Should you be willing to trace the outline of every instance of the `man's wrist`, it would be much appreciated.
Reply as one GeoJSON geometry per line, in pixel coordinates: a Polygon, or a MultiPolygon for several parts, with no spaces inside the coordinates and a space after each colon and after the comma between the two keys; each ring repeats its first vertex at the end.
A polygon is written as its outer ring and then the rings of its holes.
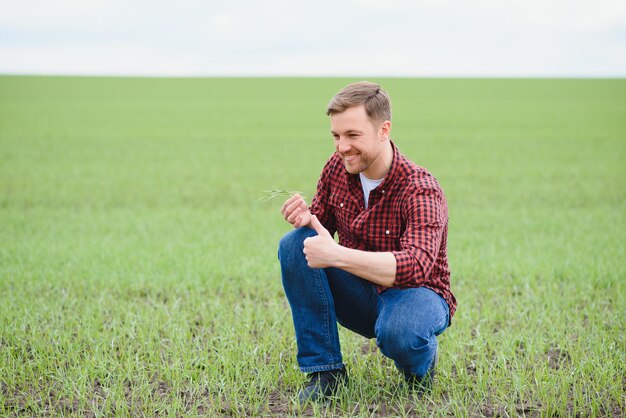
{"type": "Polygon", "coordinates": [[[335,252],[336,256],[335,261],[333,267],[342,269],[346,269],[349,265],[349,261],[350,249],[346,247],[336,244],[336,250],[335,252]]]}

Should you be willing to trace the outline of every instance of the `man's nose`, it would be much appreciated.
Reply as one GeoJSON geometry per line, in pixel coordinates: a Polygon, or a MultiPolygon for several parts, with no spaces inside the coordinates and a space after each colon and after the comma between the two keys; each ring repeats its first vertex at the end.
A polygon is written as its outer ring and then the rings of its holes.
{"type": "Polygon", "coordinates": [[[341,153],[345,153],[349,151],[350,147],[345,140],[344,140],[340,138],[338,141],[337,146],[337,150],[341,153]]]}

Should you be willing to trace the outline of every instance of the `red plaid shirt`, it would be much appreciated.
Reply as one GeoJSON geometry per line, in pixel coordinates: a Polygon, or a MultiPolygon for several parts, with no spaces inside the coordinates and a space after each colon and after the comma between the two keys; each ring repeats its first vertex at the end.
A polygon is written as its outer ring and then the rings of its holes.
{"type": "MultiPolygon", "coordinates": [[[[448,209],[444,193],[437,181],[426,169],[418,166],[403,156],[392,141],[393,159],[390,170],[382,183],[370,192],[368,210],[364,206],[364,197],[359,175],[351,175],[346,171],[341,158],[336,152],[327,162],[322,172],[310,209],[331,234],[338,233],[340,245],[354,249],[376,252],[392,252],[396,259],[396,276],[393,287],[404,288],[427,287],[441,295],[448,303],[451,318],[456,309],[456,300],[450,289],[450,275],[447,254],[448,209]]],[[[379,293],[387,288],[377,285],[379,293]]]]}

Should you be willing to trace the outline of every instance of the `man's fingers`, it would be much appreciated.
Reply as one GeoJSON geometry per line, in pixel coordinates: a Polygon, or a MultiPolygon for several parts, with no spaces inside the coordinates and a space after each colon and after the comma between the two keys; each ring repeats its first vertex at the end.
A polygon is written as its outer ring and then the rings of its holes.
{"type": "Polygon", "coordinates": [[[290,223],[292,223],[293,224],[296,220],[298,216],[301,212],[302,211],[301,207],[297,207],[291,214],[292,215],[288,216],[286,220],[290,223]]]}
{"type": "Polygon", "coordinates": [[[303,214],[300,212],[296,217],[293,222],[291,222],[294,228],[298,228],[302,226],[303,219],[303,214]]]}
{"type": "Polygon", "coordinates": [[[311,268],[321,268],[322,266],[318,263],[317,259],[314,254],[314,251],[310,251],[309,244],[310,246],[313,241],[314,240],[318,238],[316,237],[310,237],[304,240],[304,246],[303,251],[305,258],[307,261],[307,265],[311,268]],[[311,242],[306,242],[309,241],[311,242]]]}
{"type": "Polygon", "coordinates": [[[285,202],[282,206],[281,208],[281,212],[284,216],[285,215],[287,208],[295,201],[301,197],[300,195],[296,193],[296,194],[292,196],[288,199],[285,202]]]}
{"type": "Polygon", "coordinates": [[[312,215],[311,220],[311,225],[314,230],[319,234],[317,235],[327,235],[329,236],[330,234],[324,227],[315,215],[312,215]]]}
{"type": "Polygon", "coordinates": [[[311,225],[314,230],[320,235],[321,229],[324,229],[317,217],[318,216],[313,215],[311,218],[311,225]]]}
{"type": "Polygon", "coordinates": [[[286,208],[284,213],[283,214],[285,218],[286,219],[290,217],[294,212],[297,208],[299,208],[304,211],[304,210],[308,210],[308,207],[305,202],[304,199],[300,198],[300,199],[294,201],[286,208]]]}
{"type": "Polygon", "coordinates": [[[309,225],[310,221],[311,215],[308,209],[308,208],[305,210],[301,210],[299,214],[296,218],[293,224],[295,228],[303,227],[309,225]]]}
{"type": "Polygon", "coordinates": [[[297,209],[302,207],[303,200],[296,200],[290,204],[287,208],[285,212],[285,216],[287,216],[287,217],[297,209]]]}

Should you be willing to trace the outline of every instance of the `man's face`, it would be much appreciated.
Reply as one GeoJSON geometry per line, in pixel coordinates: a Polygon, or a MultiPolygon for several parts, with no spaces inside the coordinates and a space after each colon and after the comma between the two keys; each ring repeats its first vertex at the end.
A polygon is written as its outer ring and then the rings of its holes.
{"type": "Polygon", "coordinates": [[[382,163],[380,158],[384,143],[388,138],[388,130],[389,122],[374,122],[367,115],[364,105],[351,107],[342,112],[331,116],[331,132],[334,138],[336,149],[343,159],[346,170],[351,174],[357,174],[361,172],[369,179],[368,171],[375,172],[375,168],[382,163]]]}

